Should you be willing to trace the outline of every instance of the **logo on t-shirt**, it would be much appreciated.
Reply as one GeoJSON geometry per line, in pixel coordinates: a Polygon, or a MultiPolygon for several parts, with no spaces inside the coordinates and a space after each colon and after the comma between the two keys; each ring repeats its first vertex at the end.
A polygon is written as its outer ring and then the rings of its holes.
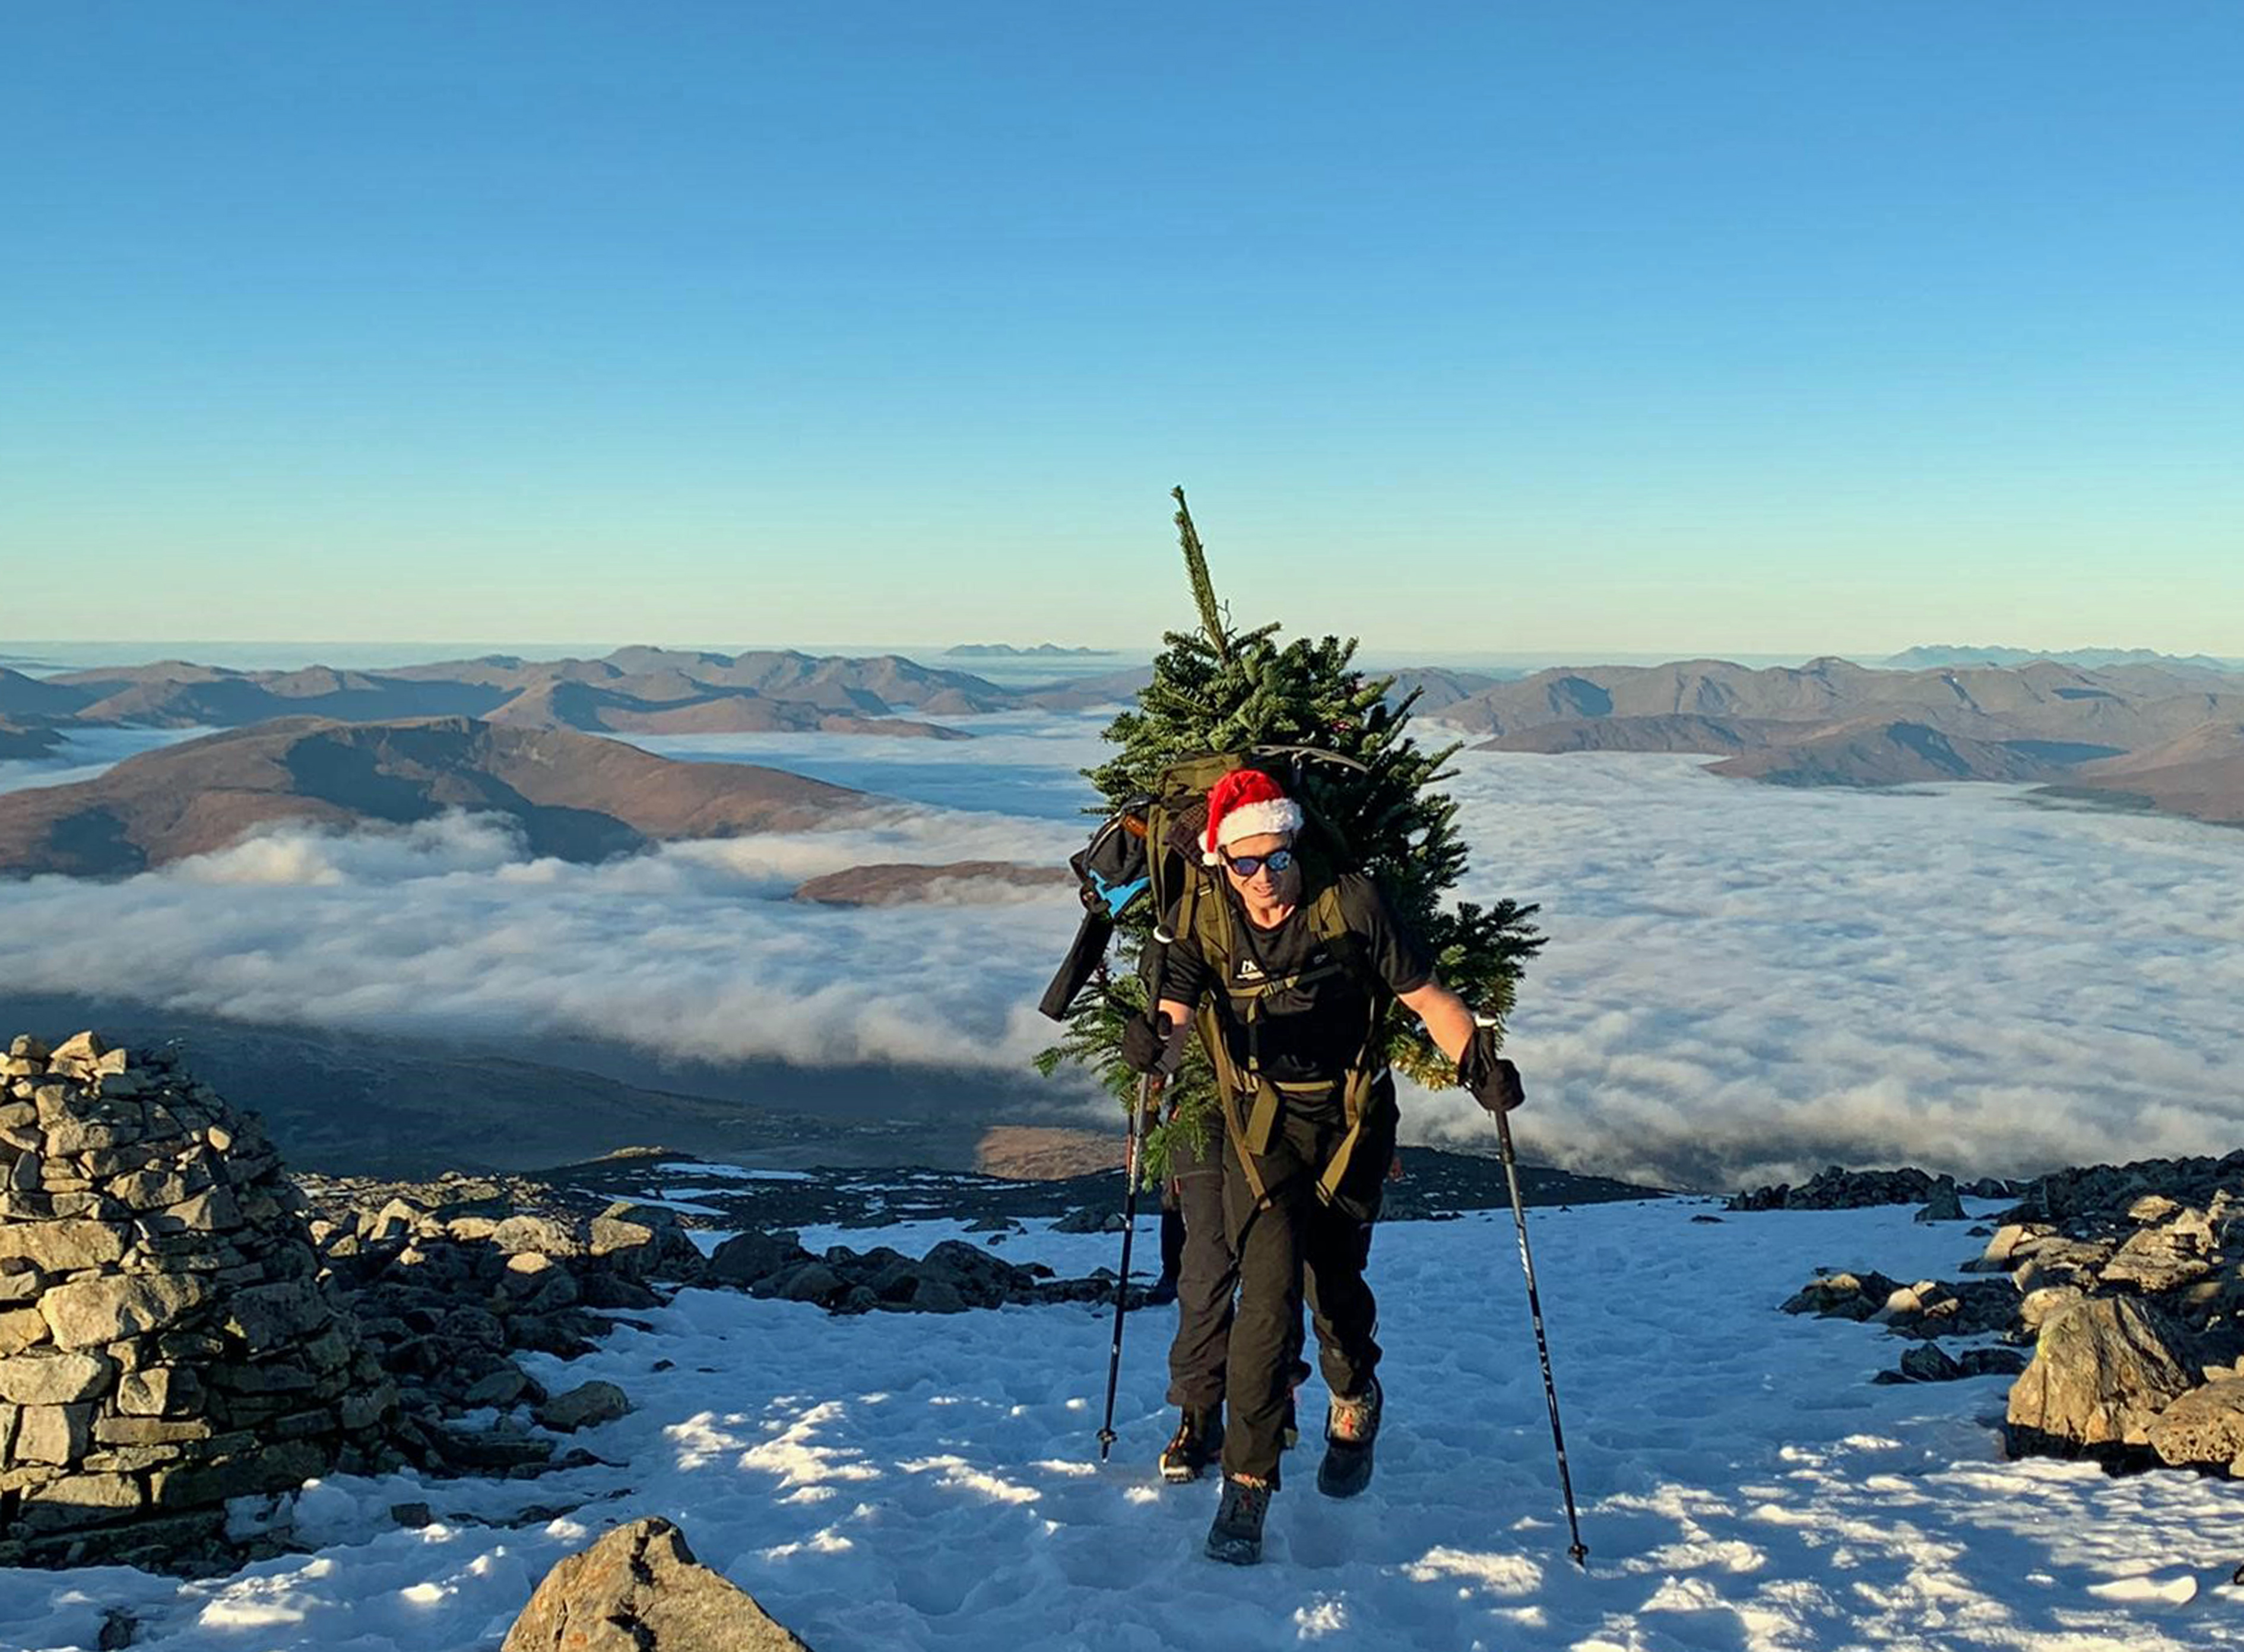
{"type": "Polygon", "coordinates": [[[1264,971],[1254,960],[1249,958],[1240,960],[1236,973],[1237,978],[1241,981],[1259,981],[1264,979],[1264,971]]]}

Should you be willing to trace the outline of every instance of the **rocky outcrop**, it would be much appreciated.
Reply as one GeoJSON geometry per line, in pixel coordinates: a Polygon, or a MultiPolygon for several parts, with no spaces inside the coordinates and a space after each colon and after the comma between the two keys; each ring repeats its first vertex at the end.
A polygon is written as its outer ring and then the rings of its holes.
{"type": "MultiPolygon", "coordinates": [[[[1939,1214],[1926,1216],[1927,1220],[1960,1219],[1947,1213],[1960,1191],[1953,1178],[1908,1166],[1890,1170],[1851,1171],[1833,1164],[1798,1188],[1781,1183],[1738,1193],[1727,1201],[1726,1208],[1733,1211],[1855,1209],[1891,1204],[1911,1204],[1932,1206],[1939,1214]]],[[[2010,1183],[1990,1180],[1970,1183],[1960,1190],[1981,1197],[2009,1197],[2012,1190],[2010,1183]]]]}
{"type": "Polygon", "coordinates": [[[697,1561],[679,1527],[665,1519],[651,1517],[612,1529],[587,1549],[558,1561],[541,1583],[503,1642],[502,1652],[810,1652],[807,1644],[768,1615],[753,1596],[697,1561]]]}
{"type": "MultiPolygon", "coordinates": [[[[1963,1271],[2005,1278],[1901,1286],[1874,1274],[1824,1274],[1785,1305],[1788,1311],[1881,1320],[1897,1332],[1921,1338],[1976,1330],[2033,1347],[2007,1399],[2004,1436],[2011,1453],[2093,1456],[2117,1468],[2164,1464],[2244,1476],[2244,1151],[2219,1159],[2199,1157],[2066,1169],[2024,1185],[1977,1257],[1963,1271]]],[[[2000,1348],[1951,1359],[1919,1352],[1881,1380],[1921,1380],[2000,1369],[2000,1348]]]]}
{"type": "MultiPolygon", "coordinates": [[[[840,1314],[880,1311],[955,1312],[1008,1305],[1112,1300],[1115,1277],[1104,1268],[1083,1278],[1062,1280],[1043,1264],[1017,1266],[981,1248],[956,1240],[941,1242],[918,1259],[883,1245],[862,1252],[837,1244],[815,1256],[801,1247],[794,1232],[741,1232],[720,1245],[708,1259],[706,1282],[747,1290],[753,1296],[815,1304],[840,1314]]],[[[1142,1302],[1145,1289],[1132,1285],[1129,1300],[1142,1302]]]]}
{"type": "Polygon", "coordinates": [[[1821,1274],[1783,1305],[1783,1311],[1878,1323],[1895,1334],[1924,1341],[1944,1336],[1970,1336],[2009,1332],[2018,1322],[2018,1298],[2007,1282],[1973,1281],[1952,1285],[1927,1278],[1905,1286],[1876,1272],[1821,1274]]]}
{"type": "Polygon", "coordinates": [[[135,1058],[85,1032],[51,1050],[28,1035],[11,1042],[0,1099],[0,1564],[154,1561],[216,1537],[227,1498],[290,1488],[333,1469],[375,1467],[395,1395],[326,1283],[304,1219],[304,1205],[257,1124],[159,1056],[135,1058]]]}
{"type": "Polygon", "coordinates": [[[660,1305],[676,1284],[700,1278],[704,1259],[671,1211],[627,1202],[577,1197],[531,1178],[452,1176],[425,1183],[306,1177],[314,1236],[337,1294],[399,1396],[390,1443],[423,1473],[441,1477],[485,1474],[525,1477],[590,1460],[581,1448],[564,1449],[562,1439],[624,1414],[631,1402],[610,1384],[593,1383],[551,1394],[516,1362],[532,1351],[565,1359],[590,1352],[622,1312],[660,1305]]]}

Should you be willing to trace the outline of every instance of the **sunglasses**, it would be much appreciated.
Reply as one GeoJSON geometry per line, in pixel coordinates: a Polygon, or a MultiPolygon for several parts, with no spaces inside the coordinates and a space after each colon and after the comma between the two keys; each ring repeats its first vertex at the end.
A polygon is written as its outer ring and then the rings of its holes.
{"type": "Polygon", "coordinates": [[[1251,878],[1266,866],[1273,874],[1282,873],[1291,867],[1294,860],[1294,853],[1290,847],[1281,847],[1260,856],[1223,856],[1227,867],[1234,875],[1243,879],[1251,878]]]}

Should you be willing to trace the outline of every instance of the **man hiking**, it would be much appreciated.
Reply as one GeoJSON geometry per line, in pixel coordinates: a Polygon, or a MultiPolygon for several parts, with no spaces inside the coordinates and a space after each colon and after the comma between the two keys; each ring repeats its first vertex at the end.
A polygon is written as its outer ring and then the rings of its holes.
{"type": "Polygon", "coordinates": [[[1462,1001],[1436,979],[1431,959],[1369,877],[1313,866],[1296,848],[1305,816],[1268,773],[1241,767],[1211,788],[1202,860],[1218,873],[1204,897],[1193,884],[1163,922],[1168,941],[1157,1003],[1124,1029],[1123,1059],[1139,1072],[1174,1064],[1194,1013],[1220,1089],[1224,1226],[1237,1267],[1239,1298],[1226,1344],[1223,1378],[1231,1414],[1221,1438],[1222,1493],[1206,1552],[1234,1565],[1259,1561],[1269,1497],[1279,1487],[1283,1423],[1300,1336],[1305,1268],[1315,1286],[1308,1298],[1330,1400],[1319,1487],[1331,1496],[1354,1496],[1369,1482],[1381,1415],[1375,1302],[1363,1278],[1365,1238],[1393,1153],[1397,1113],[1392,1077],[1375,1057],[1389,1001],[1416,1015],[1483,1107],[1495,1113],[1519,1104],[1519,1078],[1462,1001]]]}

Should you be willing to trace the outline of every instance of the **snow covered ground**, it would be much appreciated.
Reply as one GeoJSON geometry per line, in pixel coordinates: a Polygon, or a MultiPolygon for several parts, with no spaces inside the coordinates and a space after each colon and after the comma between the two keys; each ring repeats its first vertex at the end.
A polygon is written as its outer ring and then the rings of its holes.
{"type": "MultiPolygon", "coordinates": [[[[2244,1487],[2173,1473],[2116,1480],[2084,1464],[2004,1461],[1995,1431],[2004,1380],[1875,1387],[1906,1345],[1866,1326],[1776,1311],[1817,1264],[1947,1277],[1979,1244],[1955,1226],[1917,1226],[1908,1210],[1724,1216],[1696,1201],[1537,1210],[1534,1234],[1590,1568],[1572,1568],[1508,1213],[1385,1227],[1375,1246],[1389,1412],[1371,1491],[1344,1505],[1315,1493],[1313,1442],[1290,1458],[1262,1567],[1240,1572],[1200,1558],[1213,1489],[1163,1487],[1151,1468],[1171,1419],[1159,1404],[1168,1315],[1132,1317],[1115,1460],[1096,1461],[1109,1322],[1082,1306],[848,1318],[727,1292],[688,1291],[581,1360],[535,1366],[549,1386],[613,1379],[637,1402],[632,1415],[578,1438],[609,1464],[525,1482],[333,1480],[301,1494],[295,1524],[318,1547],[218,1580],[183,1582],[119,1569],[0,1574],[0,1648],[91,1648],[108,1606],[145,1619],[138,1646],[160,1652],[429,1652],[494,1647],[546,1568],[611,1522],[659,1513],[680,1521],[693,1547],[822,1652],[855,1649],[1391,1647],[1510,1649],[1950,1648],[2191,1652],[2244,1644],[2244,1487]],[[392,1525],[390,1504],[428,1501],[439,1521],[417,1532],[392,1525]],[[571,1514],[496,1524],[585,1499],[571,1514]]],[[[1010,1237],[1002,1253],[1078,1272],[1112,1259],[1113,1239],[1036,1231],[1010,1237]]],[[[920,1248],[953,1229],[805,1233],[805,1241],[920,1248]]]]}

